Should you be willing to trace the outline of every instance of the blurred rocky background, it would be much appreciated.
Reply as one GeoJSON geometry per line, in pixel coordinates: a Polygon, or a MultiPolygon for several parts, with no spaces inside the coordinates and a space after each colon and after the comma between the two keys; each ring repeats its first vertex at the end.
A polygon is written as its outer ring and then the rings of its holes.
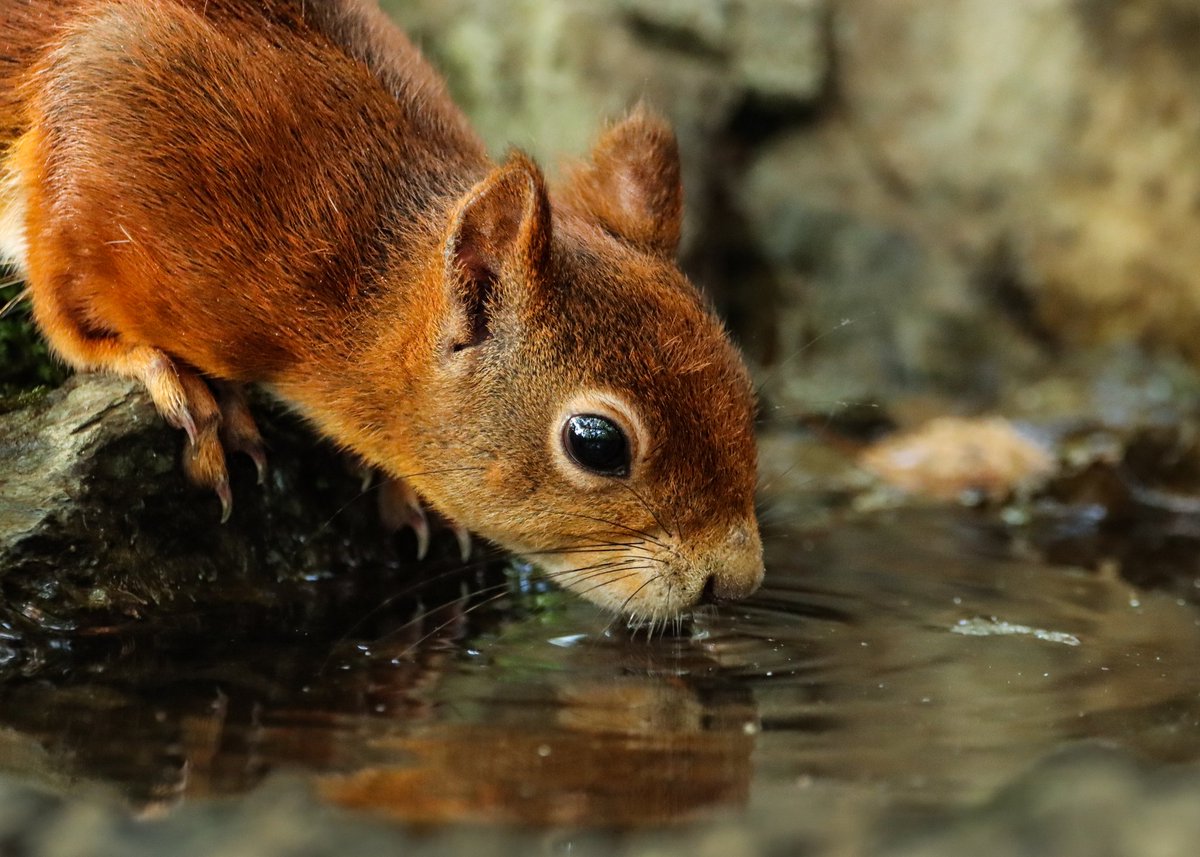
{"type": "Polygon", "coordinates": [[[514,144],[549,162],[584,153],[601,117],[614,117],[642,97],[673,118],[681,140],[688,197],[684,265],[715,296],[750,356],[762,369],[768,403],[784,412],[835,410],[839,402],[870,402],[898,391],[951,395],[969,407],[984,407],[1071,361],[1103,362],[1115,342],[1160,361],[1198,356],[1200,243],[1190,239],[1200,222],[1200,4],[1186,0],[1024,0],[1007,4],[979,0],[523,0],[495,4],[468,0],[392,0],[390,8],[449,79],[452,90],[497,153],[514,144]]]}

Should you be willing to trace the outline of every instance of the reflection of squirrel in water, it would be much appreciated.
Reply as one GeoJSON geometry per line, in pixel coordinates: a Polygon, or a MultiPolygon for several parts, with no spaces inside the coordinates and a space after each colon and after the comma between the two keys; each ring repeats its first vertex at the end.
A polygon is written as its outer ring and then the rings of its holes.
{"type": "Polygon", "coordinates": [[[188,432],[187,471],[231,504],[224,450],[243,451],[263,467],[262,444],[239,385],[261,382],[331,438],[389,475],[393,511],[427,533],[421,500],[455,522],[539,563],[565,585],[614,610],[662,619],[709,596],[741,597],[762,579],[761,549],[753,507],[756,467],[752,394],[745,369],[707,305],[674,265],[682,208],[676,145],[667,123],[641,108],[608,130],[551,196],[537,166],[518,152],[496,167],[415,47],[367,0],[32,0],[0,9],[0,258],[16,263],[27,279],[36,320],[58,355],[78,369],[108,371],[142,380],[165,419],[188,432]]]}

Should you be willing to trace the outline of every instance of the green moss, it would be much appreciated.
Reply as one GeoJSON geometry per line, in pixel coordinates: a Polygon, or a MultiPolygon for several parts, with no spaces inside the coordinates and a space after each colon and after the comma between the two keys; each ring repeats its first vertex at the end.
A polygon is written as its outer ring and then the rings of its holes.
{"type": "Polygon", "coordinates": [[[0,271],[0,309],[8,309],[0,315],[0,400],[46,387],[58,386],[68,373],[66,368],[53,359],[44,340],[37,331],[31,318],[28,302],[20,298],[24,284],[0,271]]]}

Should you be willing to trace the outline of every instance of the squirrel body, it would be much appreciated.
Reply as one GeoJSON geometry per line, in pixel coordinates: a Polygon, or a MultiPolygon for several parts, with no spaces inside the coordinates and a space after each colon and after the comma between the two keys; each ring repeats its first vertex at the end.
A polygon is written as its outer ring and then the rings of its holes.
{"type": "Polygon", "coordinates": [[[615,611],[664,619],[708,596],[736,598],[755,590],[763,573],[753,505],[756,470],[752,391],[743,364],[707,305],[674,264],[682,211],[678,156],[670,127],[643,107],[611,127],[551,194],[537,165],[518,152],[497,166],[420,53],[371,1],[355,0],[0,0],[0,260],[14,263],[27,281],[36,322],[57,354],[78,369],[113,372],[141,379],[165,419],[189,434],[184,463],[192,479],[230,501],[225,450],[247,452],[263,467],[261,442],[240,390],[244,383],[264,384],[332,439],[388,475],[403,518],[423,522],[422,501],[447,518],[535,561],[566,586],[615,611]]]}

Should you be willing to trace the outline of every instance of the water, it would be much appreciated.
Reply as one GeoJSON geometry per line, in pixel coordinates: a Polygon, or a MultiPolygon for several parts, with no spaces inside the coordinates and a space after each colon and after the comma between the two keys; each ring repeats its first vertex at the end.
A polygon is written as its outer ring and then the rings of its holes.
{"type": "Polygon", "coordinates": [[[460,822],[635,828],[700,820],[772,817],[801,836],[829,826],[834,806],[853,824],[856,812],[882,808],[911,816],[978,804],[1049,754],[1077,743],[1100,742],[1160,763],[1200,759],[1200,608],[1174,594],[1132,586],[1109,568],[1090,570],[1047,563],[988,512],[911,506],[822,520],[785,516],[767,529],[768,582],[761,592],[743,604],[706,612],[652,640],[510,569],[500,589],[464,594],[440,581],[442,607],[412,622],[411,605],[361,605],[338,615],[245,621],[198,617],[187,629],[73,645],[64,667],[0,688],[0,766],[49,782],[115,789],[139,812],[157,813],[188,801],[252,791],[272,772],[298,772],[327,801],[413,823],[460,822]]]}

